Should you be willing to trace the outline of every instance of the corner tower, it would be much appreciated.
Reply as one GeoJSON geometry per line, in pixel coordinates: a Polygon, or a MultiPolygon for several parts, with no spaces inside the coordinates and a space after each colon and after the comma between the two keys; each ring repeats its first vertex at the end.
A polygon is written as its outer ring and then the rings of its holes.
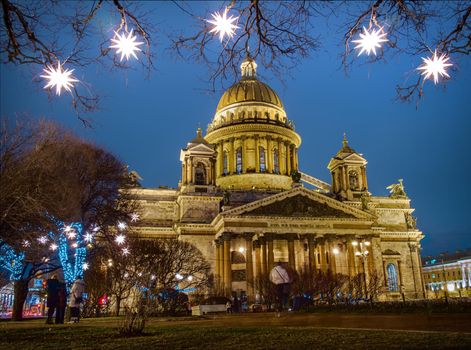
{"type": "Polygon", "coordinates": [[[327,167],[330,171],[332,176],[332,193],[345,200],[360,200],[363,195],[369,195],[366,174],[366,168],[367,160],[349,146],[346,134],[344,134],[343,143],[342,147],[330,161],[327,167]]]}
{"type": "Polygon", "coordinates": [[[301,143],[301,138],[294,130],[294,124],[288,119],[282,103],[276,92],[267,85],[257,79],[256,74],[257,63],[248,56],[241,64],[241,77],[240,81],[231,86],[222,96],[217,107],[213,120],[208,126],[205,139],[214,146],[217,153],[216,164],[216,184],[224,189],[262,189],[283,190],[290,189],[292,185],[291,173],[298,171],[298,149],[301,143]]]}

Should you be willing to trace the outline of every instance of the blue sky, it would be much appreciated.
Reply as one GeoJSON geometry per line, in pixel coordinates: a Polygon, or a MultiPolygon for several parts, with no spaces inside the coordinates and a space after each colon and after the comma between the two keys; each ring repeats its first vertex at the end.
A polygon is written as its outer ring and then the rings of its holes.
{"type": "MultiPolygon", "coordinates": [[[[471,86],[471,64],[466,57],[452,58],[457,70],[452,72],[452,80],[437,87],[427,82],[425,94],[419,105],[395,101],[395,86],[405,80],[421,62],[420,57],[396,55],[383,62],[365,65],[363,56],[356,60],[348,75],[341,69],[339,55],[342,51],[342,32],[325,27],[318,30],[323,46],[287,75],[283,84],[260,67],[259,71],[265,81],[277,91],[285,106],[289,118],[295,121],[297,130],[303,141],[299,153],[301,170],[330,183],[330,176],[326,167],[330,159],[341,146],[343,132],[347,133],[351,147],[363,154],[368,161],[367,173],[370,190],[373,195],[387,195],[386,186],[402,178],[418,219],[418,225],[427,237],[422,241],[425,255],[471,247],[470,203],[471,141],[471,105],[469,101],[471,86]]],[[[205,66],[176,59],[168,50],[168,41],[164,34],[178,28],[191,26],[191,20],[171,4],[154,3],[158,8],[153,16],[158,27],[155,69],[148,79],[145,72],[137,63],[134,70],[112,71],[98,65],[75,71],[77,77],[87,82],[102,98],[99,111],[89,116],[93,121],[93,129],[85,129],[70,107],[70,98],[67,94],[50,99],[42,89],[42,83],[33,82],[33,77],[39,73],[39,67],[1,65],[1,117],[11,117],[18,113],[26,113],[34,117],[46,117],[56,120],[116,154],[119,158],[142,176],[145,187],[157,187],[161,185],[176,187],[180,174],[179,152],[194,135],[199,125],[204,129],[211,120],[222,91],[208,94],[208,72],[205,66]]],[[[217,9],[216,3],[208,2],[201,6],[217,9]]]]}

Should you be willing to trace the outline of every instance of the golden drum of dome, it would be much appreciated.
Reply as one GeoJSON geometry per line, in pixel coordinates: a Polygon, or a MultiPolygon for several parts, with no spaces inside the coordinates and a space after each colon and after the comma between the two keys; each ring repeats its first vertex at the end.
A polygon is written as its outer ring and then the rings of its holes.
{"type": "Polygon", "coordinates": [[[243,79],[230,87],[222,96],[217,107],[217,111],[216,113],[233,104],[244,102],[259,102],[271,104],[283,109],[283,105],[280,99],[274,90],[267,85],[255,79],[243,79]]]}

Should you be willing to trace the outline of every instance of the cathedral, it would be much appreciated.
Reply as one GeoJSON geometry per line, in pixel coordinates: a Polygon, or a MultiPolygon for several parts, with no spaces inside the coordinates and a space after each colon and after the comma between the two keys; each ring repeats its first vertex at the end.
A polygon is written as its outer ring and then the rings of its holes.
{"type": "Polygon", "coordinates": [[[257,293],[254,281],[271,270],[275,263],[280,262],[299,272],[320,270],[352,276],[363,274],[365,281],[375,275],[380,284],[379,300],[395,300],[401,298],[422,298],[424,294],[420,254],[420,240],[425,236],[416,227],[413,209],[401,183],[387,187],[391,192],[388,197],[373,196],[368,190],[366,159],[350,146],[345,135],[341,147],[326,166],[332,175],[330,184],[302,172],[298,160],[301,139],[287,115],[282,102],[276,92],[256,77],[256,61],[248,57],[241,65],[241,78],[222,95],[213,118],[204,135],[200,128],[195,137],[180,151],[181,177],[177,189],[135,189],[143,211],[139,233],[141,237],[179,239],[191,242],[200,250],[211,264],[216,281],[226,295],[237,293],[253,298],[257,293]]]}

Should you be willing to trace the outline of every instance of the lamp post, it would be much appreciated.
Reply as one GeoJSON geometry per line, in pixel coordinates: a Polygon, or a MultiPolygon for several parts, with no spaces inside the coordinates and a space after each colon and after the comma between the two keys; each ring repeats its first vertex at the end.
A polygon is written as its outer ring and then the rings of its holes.
{"type": "Polygon", "coordinates": [[[370,242],[368,241],[361,242],[353,241],[352,244],[355,247],[359,247],[359,250],[356,251],[355,254],[360,260],[362,264],[363,276],[364,287],[365,293],[365,298],[368,299],[368,295],[367,284],[366,275],[365,262],[368,257],[369,253],[368,249],[366,248],[370,246],[370,242]]]}

